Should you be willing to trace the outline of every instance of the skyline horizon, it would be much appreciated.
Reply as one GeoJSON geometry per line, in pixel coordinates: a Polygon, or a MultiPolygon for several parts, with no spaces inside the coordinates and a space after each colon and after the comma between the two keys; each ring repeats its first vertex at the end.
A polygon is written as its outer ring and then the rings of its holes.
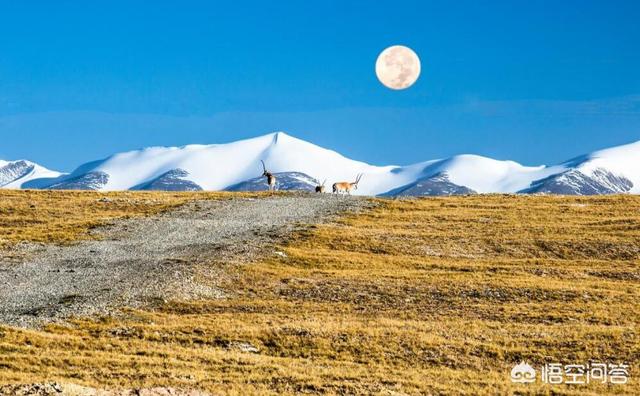
{"type": "Polygon", "coordinates": [[[553,167],[574,161],[592,153],[614,148],[632,145],[640,142],[640,138],[617,144],[599,147],[587,152],[578,153],[555,162],[537,163],[528,163],[519,161],[506,157],[499,158],[480,154],[472,152],[460,152],[452,155],[439,157],[427,158],[418,161],[403,163],[379,163],[368,161],[365,159],[357,158],[346,155],[338,148],[323,146],[311,140],[301,138],[296,134],[289,131],[278,130],[240,138],[232,140],[228,140],[217,142],[196,142],[177,145],[152,145],[133,147],[77,163],[70,169],[65,169],[52,167],[47,164],[25,156],[16,158],[5,158],[0,155],[0,161],[14,162],[19,161],[28,161],[36,164],[49,170],[66,174],[71,174],[78,169],[93,162],[98,162],[107,160],[112,157],[123,154],[138,152],[142,152],[146,150],[158,148],[171,149],[183,149],[192,146],[201,146],[203,147],[225,145],[245,141],[262,138],[273,135],[280,134],[305,142],[326,150],[332,151],[347,159],[365,163],[372,166],[383,167],[406,167],[420,164],[440,161],[469,156],[476,157],[502,162],[512,162],[525,167],[553,167]]]}
{"type": "Polygon", "coordinates": [[[412,12],[390,12],[388,5],[360,0],[263,3],[253,0],[218,4],[196,0],[183,4],[161,0],[153,3],[117,0],[97,6],[81,2],[0,2],[0,154],[0,158],[26,157],[53,168],[67,170],[81,163],[136,147],[164,146],[231,141],[280,129],[370,163],[414,163],[429,158],[444,158],[464,152],[525,163],[555,163],[576,155],[640,138],[640,56],[636,48],[640,38],[640,3],[628,0],[612,4],[599,0],[585,0],[579,4],[498,0],[487,4],[464,0],[453,5],[441,2],[409,0],[402,4],[412,12]],[[420,59],[421,75],[410,88],[398,91],[386,88],[376,76],[375,63],[382,50],[397,43],[411,48],[420,59]]]}

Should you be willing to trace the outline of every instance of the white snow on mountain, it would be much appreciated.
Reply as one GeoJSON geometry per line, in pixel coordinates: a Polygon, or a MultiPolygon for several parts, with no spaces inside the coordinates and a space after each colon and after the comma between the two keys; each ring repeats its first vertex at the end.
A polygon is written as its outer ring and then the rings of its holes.
{"type": "Polygon", "coordinates": [[[598,169],[605,169],[617,176],[621,176],[630,180],[634,184],[629,192],[636,194],[640,194],[640,141],[637,142],[597,151],[591,153],[573,160],[575,168],[588,176],[593,176],[598,169]]]}
{"type": "Polygon", "coordinates": [[[296,171],[316,178],[330,180],[329,184],[335,181],[353,181],[358,173],[365,173],[358,193],[372,195],[413,181],[420,172],[420,167],[397,168],[392,166],[380,167],[349,159],[332,150],[328,150],[280,132],[249,139],[225,144],[203,145],[190,145],[178,148],[154,147],[117,154],[100,161],[91,162],[80,167],[69,175],[58,180],[56,184],[88,174],[106,174],[109,178],[100,190],[127,190],[151,181],[172,170],[179,169],[187,173],[186,178],[206,190],[221,190],[241,182],[260,176],[263,172],[260,160],[264,160],[269,170],[274,173],[296,171]]]}
{"type": "Polygon", "coordinates": [[[116,154],[104,159],[84,164],[68,175],[46,170],[35,163],[31,173],[2,185],[2,171],[8,163],[0,161],[0,187],[13,188],[55,188],[113,190],[144,189],[221,190],[232,188],[260,188],[261,160],[266,162],[268,170],[288,178],[287,184],[293,186],[296,177],[306,176],[320,180],[327,179],[327,188],[331,190],[331,184],[338,181],[353,181],[359,173],[364,173],[359,187],[354,193],[364,195],[379,195],[393,190],[412,191],[427,189],[430,195],[442,187],[442,193],[472,190],[479,193],[512,193],[521,191],[551,193],[580,194],[624,192],[640,193],[640,142],[594,152],[554,166],[524,166],[512,161],[502,161],[475,155],[462,155],[405,166],[376,166],[347,158],[336,152],[293,137],[281,131],[257,137],[225,144],[201,145],[190,145],[182,147],[153,147],[116,154]],[[419,180],[421,185],[406,188],[419,180]],[[459,189],[454,186],[462,186],[468,189],[459,189]]]}
{"type": "MultiPolygon", "coordinates": [[[[47,179],[60,177],[62,173],[50,170],[30,161],[25,160],[9,161],[0,160],[0,188],[11,188],[16,189],[23,188],[30,182],[37,180],[47,180],[47,179]]],[[[38,188],[42,186],[40,183],[34,182],[32,188],[38,188]]]]}
{"type": "Polygon", "coordinates": [[[564,167],[560,166],[549,167],[543,166],[528,167],[512,161],[502,161],[480,156],[468,154],[464,155],[458,155],[447,159],[434,161],[423,172],[426,177],[445,172],[452,183],[470,188],[478,193],[501,192],[516,192],[527,187],[534,181],[562,171],[564,167]]]}

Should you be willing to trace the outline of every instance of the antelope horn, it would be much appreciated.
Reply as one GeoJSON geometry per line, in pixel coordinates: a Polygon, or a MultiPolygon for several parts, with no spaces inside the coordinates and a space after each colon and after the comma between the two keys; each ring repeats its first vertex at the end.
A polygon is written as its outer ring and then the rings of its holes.
{"type": "Polygon", "coordinates": [[[261,160],[262,165],[263,167],[263,171],[266,172],[266,168],[265,164],[263,160],[261,160]]]}
{"type": "Polygon", "coordinates": [[[321,185],[324,186],[326,182],[326,180],[325,178],[321,185]]]}

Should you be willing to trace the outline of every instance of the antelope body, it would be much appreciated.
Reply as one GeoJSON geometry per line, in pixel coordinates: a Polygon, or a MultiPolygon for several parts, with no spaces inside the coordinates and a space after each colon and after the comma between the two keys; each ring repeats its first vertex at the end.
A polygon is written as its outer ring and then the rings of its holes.
{"type": "Polygon", "coordinates": [[[318,180],[316,180],[317,186],[316,184],[315,191],[317,193],[323,193],[325,192],[325,188],[326,178],[322,183],[321,185],[318,180]]]}
{"type": "Polygon", "coordinates": [[[263,160],[261,160],[261,161],[263,168],[263,172],[262,176],[264,176],[267,178],[267,182],[269,187],[269,191],[271,191],[275,190],[276,178],[272,173],[267,171],[265,164],[263,160]]]}
{"type": "Polygon", "coordinates": [[[357,190],[358,186],[358,184],[363,174],[359,174],[354,182],[338,182],[333,184],[333,193],[337,194],[342,193],[351,194],[352,189],[353,190],[357,190]]]}

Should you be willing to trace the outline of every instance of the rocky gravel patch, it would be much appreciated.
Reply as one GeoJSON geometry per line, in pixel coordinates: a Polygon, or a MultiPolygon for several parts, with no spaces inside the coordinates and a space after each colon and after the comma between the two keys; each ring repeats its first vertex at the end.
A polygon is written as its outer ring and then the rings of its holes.
{"type": "Polygon", "coordinates": [[[125,390],[104,390],[86,387],[73,384],[63,384],[52,382],[50,383],[26,384],[6,385],[0,386],[0,395],[23,396],[208,396],[211,394],[196,390],[186,390],[167,387],[146,388],[125,390]]]}
{"type": "Polygon", "coordinates": [[[219,298],[225,295],[217,286],[224,275],[224,263],[249,262],[265,255],[277,254],[274,245],[289,233],[312,224],[327,221],[343,211],[357,211],[371,204],[369,200],[353,197],[339,197],[326,194],[296,194],[255,199],[243,198],[214,201],[196,201],[169,212],[152,217],[118,221],[111,225],[95,230],[101,240],[81,242],[72,246],[35,245],[24,247],[27,257],[18,263],[14,258],[0,258],[0,323],[21,327],[35,327],[48,322],[63,320],[75,316],[112,314],[123,306],[140,307],[161,301],[197,298],[219,298]]]}

